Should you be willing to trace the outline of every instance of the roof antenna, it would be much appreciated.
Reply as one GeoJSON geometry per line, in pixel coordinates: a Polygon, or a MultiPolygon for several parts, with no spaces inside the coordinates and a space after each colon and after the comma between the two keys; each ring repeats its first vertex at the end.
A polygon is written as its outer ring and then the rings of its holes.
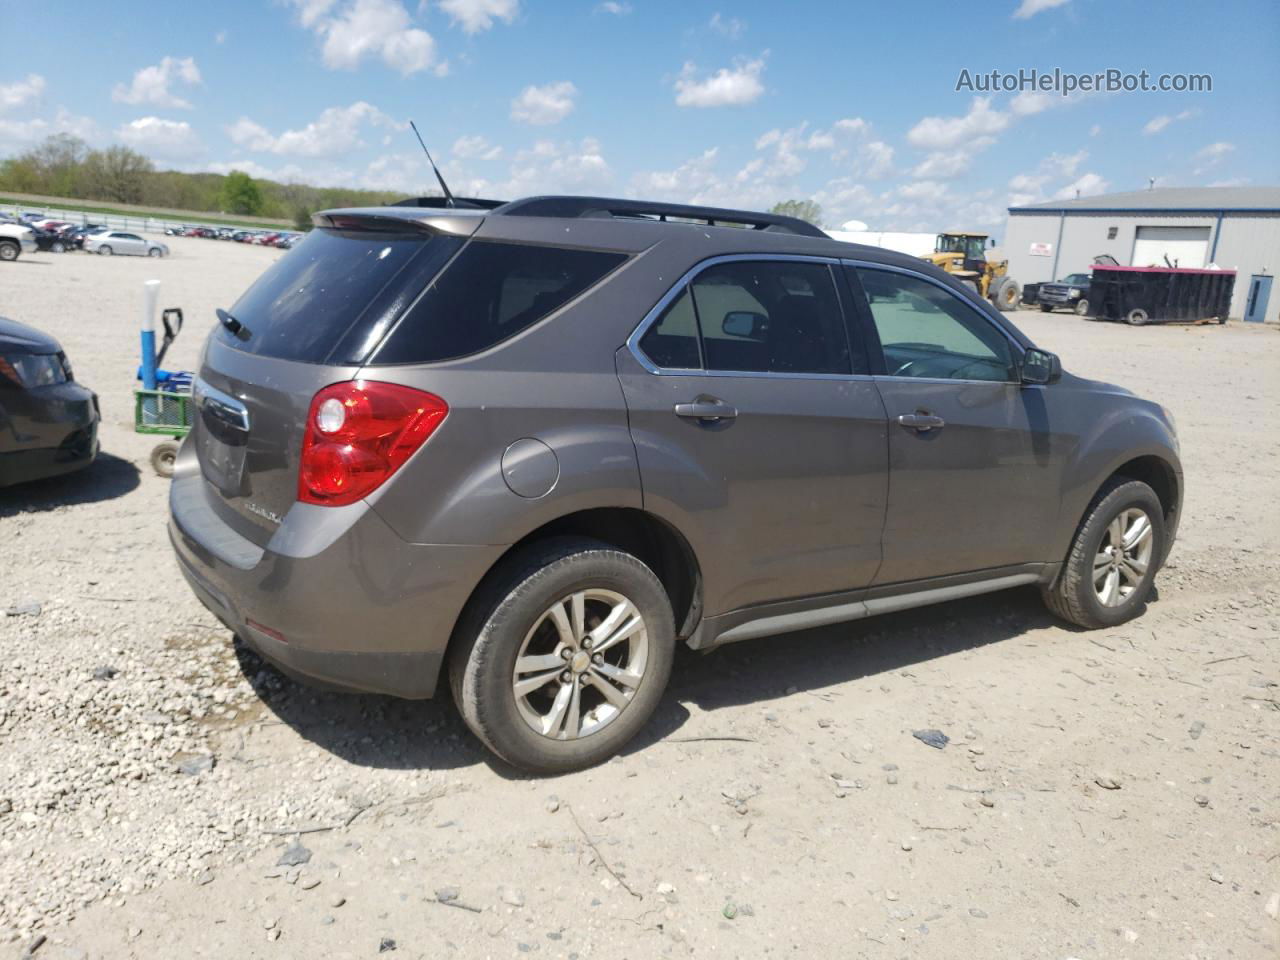
{"type": "Polygon", "coordinates": [[[445,198],[447,207],[452,207],[456,206],[455,200],[450,190],[435,164],[414,122],[410,119],[410,125],[424,151],[442,190],[445,198]]]}
{"type": "Polygon", "coordinates": [[[1157,179],[1153,177],[1149,177],[1149,188],[1148,186],[1149,191],[1154,189],[1154,185],[1157,179]]]}

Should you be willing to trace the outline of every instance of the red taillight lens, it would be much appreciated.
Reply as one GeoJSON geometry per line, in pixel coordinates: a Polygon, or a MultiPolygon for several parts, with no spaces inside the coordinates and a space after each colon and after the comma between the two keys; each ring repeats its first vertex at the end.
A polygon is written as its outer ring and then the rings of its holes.
{"type": "Polygon", "coordinates": [[[433,394],[386,382],[359,380],[330,385],[317,393],[311,402],[304,436],[297,495],[301,502],[338,506],[353,503],[379,487],[425,442],[445,418],[449,410],[445,401],[433,394]]]}

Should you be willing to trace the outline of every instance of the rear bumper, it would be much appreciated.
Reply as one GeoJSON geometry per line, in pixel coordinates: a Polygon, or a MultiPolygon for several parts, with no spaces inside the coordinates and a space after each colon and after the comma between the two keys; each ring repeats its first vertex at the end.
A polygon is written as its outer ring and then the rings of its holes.
{"type": "Polygon", "coordinates": [[[171,492],[170,536],[180,567],[197,598],[253,649],[291,674],[330,686],[416,699],[433,696],[452,629],[473,588],[502,552],[501,546],[413,545],[399,538],[377,514],[362,505],[347,517],[355,519],[335,536],[329,531],[319,538],[297,529],[315,518],[295,506],[265,549],[243,538],[217,515],[200,473],[175,477],[171,492]]]}

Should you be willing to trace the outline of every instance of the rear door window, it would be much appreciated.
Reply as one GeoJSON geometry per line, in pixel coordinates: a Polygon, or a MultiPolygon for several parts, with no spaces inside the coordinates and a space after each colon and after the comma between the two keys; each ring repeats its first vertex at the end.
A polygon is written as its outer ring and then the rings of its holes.
{"type": "Polygon", "coordinates": [[[399,232],[318,228],[266,271],[229,310],[244,328],[237,338],[221,328],[217,334],[230,345],[245,352],[282,359],[318,363],[361,363],[407,301],[406,290],[416,294],[462,244],[461,239],[412,231],[399,232]]]}
{"type": "Polygon", "coordinates": [[[383,364],[434,362],[466,356],[490,348],[541,320],[591,287],[627,259],[624,254],[490,241],[472,240],[421,296],[377,351],[372,363],[383,364]]]}
{"type": "Polygon", "coordinates": [[[852,374],[849,345],[838,295],[830,267],[824,263],[776,260],[725,262],[702,271],[690,284],[701,332],[706,368],[713,371],[806,374],[852,374]]]}
{"type": "Polygon", "coordinates": [[[677,298],[671,302],[661,316],[645,333],[639,341],[639,347],[656,366],[668,369],[702,369],[697,321],[689,288],[685,287],[677,298]]]}

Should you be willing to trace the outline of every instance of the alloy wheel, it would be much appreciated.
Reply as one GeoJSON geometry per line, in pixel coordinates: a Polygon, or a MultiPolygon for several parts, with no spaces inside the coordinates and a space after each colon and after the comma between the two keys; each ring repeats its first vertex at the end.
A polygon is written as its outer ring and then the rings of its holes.
{"type": "Polygon", "coordinates": [[[593,588],[575,592],[556,601],[540,615],[523,640],[513,671],[512,684],[518,712],[532,730],[551,740],[575,740],[595,734],[616,720],[633,700],[643,680],[648,662],[649,642],[647,626],[634,602],[614,591],[593,588]]]}
{"type": "Polygon", "coordinates": [[[1126,602],[1142,582],[1151,562],[1153,547],[1153,527],[1147,513],[1140,508],[1132,507],[1120,512],[1107,527],[1093,563],[1093,586],[1099,601],[1105,606],[1118,606],[1126,602]]]}

